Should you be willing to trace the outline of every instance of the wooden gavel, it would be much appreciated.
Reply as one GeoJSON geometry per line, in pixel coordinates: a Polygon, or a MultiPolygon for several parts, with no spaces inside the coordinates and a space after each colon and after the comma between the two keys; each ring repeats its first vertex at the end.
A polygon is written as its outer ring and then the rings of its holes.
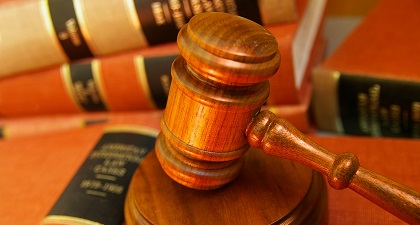
{"type": "Polygon", "coordinates": [[[156,153],[163,170],[174,180],[188,187],[199,189],[213,189],[223,186],[237,177],[241,168],[243,161],[241,156],[245,154],[250,146],[262,149],[265,153],[295,161],[314,169],[327,176],[328,183],[335,189],[343,189],[348,187],[406,222],[413,224],[420,224],[420,196],[418,192],[359,166],[358,158],[353,153],[334,154],[310,140],[285,120],[278,118],[269,111],[259,111],[269,95],[269,78],[274,75],[280,65],[280,56],[276,40],[273,35],[261,26],[244,18],[222,13],[203,13],[195,16],[181,30],[178,37],[178,44],[181,55],[174,61],[172,69],[172,82],[167,104],[161,123],[162,131],[156,142],[156,153]]]}

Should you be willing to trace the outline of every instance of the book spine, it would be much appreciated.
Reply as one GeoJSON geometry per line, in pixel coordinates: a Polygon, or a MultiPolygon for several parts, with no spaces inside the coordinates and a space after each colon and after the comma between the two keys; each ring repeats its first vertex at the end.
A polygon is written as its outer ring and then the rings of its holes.
{"type": "Polygon", "coordinates": [[[83,61],[65,64],[60,67],[45,71],[2,79],[0,83],[0,115],[7,117],[17,116],[40,115],[63,113],[92,112],[105,111],[123,111],[160,109],[165,107],[171,78],[170,73],[171,64],[179,53],[168,53],[167,55],[153,56],[145,56],[136,54],[126,55],[121,55],[117,57],[101,58],[90,61],[83,61]],[[47,90],[44,85],[49,85],[47,90]]]}
{"type": "Polygon", "coordinates": [[[120,127],[116,126],[107,129],[72,179],[69,184],[48,214],[40,224],[94,224],[121,225],[124,221],[124,204],[125,198],[131,178],[137,168],[145,156],[153,149],[155,141],[157,135],[157,131],[142,127],[120,127]]]}
{"type": "Polygon", "coordinates": [[[34,117],[14,119],[4,119],[0,120],[0,140],[7,140],[51,133],[60,132],[72,129],[78,129],[92,125],[105,123],[109,120],[107,115],[99,114],[92,115],[84,115],[52,117],[34,117]]]}
{"type": "Polygon", "coordinates": [[[123,70],[117,74],[112,73],[108,73],[109,71],[102,69],[101,60],[93,60],[89,62],[83,63],[64,64],[61,68],[61,75],[68,94],[71,98],[74,104],[82,111],[88,112],[103,111],[117,111],[142,109],[161,109],[165,107],[171,79],[170,70],[172,63],[178,54],[173,55],[150,57],[146,57],[139,55],[130,58],[130,63],[135,70],[130,73],[123,74],[123,70]],[[128,83],[131,81],[134,85],[130,92],[128,83]],[[125,103],[120,107],[116,107],[119,101],[125,103]],[[134,91],[141,91],[142,95],[135,95],[134,91]],[[138,103],[134,102],[130,102],[130,98],[138,101],[138,103]],[[147,101],[146,108],[142,101],[147,101]],[[116,85],[120,82],[120,86],[116,85]]]}
{"type": "Polygon", "coordinates": [[[313,72],[314,90],[313,112],[316,124],[319,128],[330,131],[353,135],[382,137],[420,138],[420,82],[409,80],[402,80],[342,72],[319,68],[313,72]]]}
{"type": "MultiPolygon", "coordinates": [[[[210,11],[220,11],[239,15],[245,17],[261,24],[278,22],[271,16],[277,12],[270,3],[279,0],[267,0],[263,1],[249,0],[189,0],[185,1],[177,0],[107,0],[105,4],[103,0],[38,0],[5,5],[7,6],[0,7],[0,26],[2,55],[0,55],[0,77],[48,67],[79,59],[93,57],[175,41],[178,31],[194,14],[210,11]],[[271,15],[262,18],[260,10],[264,10],[264,15],[271,15]]],[[[293,4],[289,4],[290,11],[294,11],[293,4]]],[[[274,4],[279,8],[285,5],[274,4]]]]}

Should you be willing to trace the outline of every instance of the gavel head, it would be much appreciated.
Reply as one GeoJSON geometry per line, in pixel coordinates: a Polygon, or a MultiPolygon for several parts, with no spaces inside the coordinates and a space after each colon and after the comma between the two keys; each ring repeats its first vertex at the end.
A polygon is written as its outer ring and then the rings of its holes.
{"type": "Polygon", "coordinates": [[[161,123],[162,132],[158,137],[156,144],[156,153],[163,169],[174,180],[186,186],[197,189],[214,189],[224,185],[237,177],[242,165],[242,155],[250,148],[244,133],[248,124],[260,109],[269,95],[269,87],[268,78],[275,74],[280,64],[280,57],[276,40],[273,35],[260,25],[244,18],[224,13],[202,13],[193,17],[188,24],[181,29],[178,36],[178,44],[180,55],[174,62],[171,70],[172,80],[168,100],[161,123]]]}

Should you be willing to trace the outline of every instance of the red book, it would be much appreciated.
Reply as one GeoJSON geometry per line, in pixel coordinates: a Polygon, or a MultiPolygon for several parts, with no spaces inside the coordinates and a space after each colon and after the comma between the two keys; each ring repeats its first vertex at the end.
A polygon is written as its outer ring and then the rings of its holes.
{"type": "MultiPolygon", "coordinates": [[[[4,78],[0,80],[0,116],[7,117],[37,116],[44,115],[63,114],[98,111],[126,111],[164,109],[170,82],[170,67],[178,52],[176,45],[173,42],[136,51],[101,57],[95,59],[75,62],[47,70],[4,78]]],[[[308,131],[309,124],[307,114],[311,89],[309,82],[305,77],[302,81],[302,86],[299,90],[295,89],[295,75],[287,69],[293,67],[293,60],[291,55],[293,41],[300,26],[293,22],[269,27],[268,29],[275,32],[282,56],[282,62],[278,73],[270,80],[271,86],[271,94],[268,100],[269,107],[288,108],[279,110],[287,113],[289,119],[303,132],[308,131]]],[[[325,49],[325,40],[318,32],[308,56],[308,63],[304,73],[322,60],[325,49]]],[[[297,1],[301,14],[305,11],[307,0],[297,1]]],[[[283,112],[278,116],[286,116],[283,112]]]]}
{"type": "Polygon", "coordinates": [[[420,138],[420,69],[419,58],[420,44],[420,32],[416,28],[420,23],[420,3],[415,0],[402,0],[397,3],[391,0],[382,0],[372,10],[361,23],[325,61],[321,67],[314,71],[312,78],[314,86],[313,102],[314,116],[317,127],[324,130],[356,135],[420,138]]]}
{"type": "Polygon", "coordinates": [[[80,61],[45,70],[27,74],[22,74],[0,79],[0,116],[9,117],[59,114],[98,111],[117,111],[150,110],[165,107],[170,82],[170,68],[173,61],[178,56],[178,50],[175,42],[135,51],[122,53],[117,55],[107,56],[90,60],[80,61]]]}

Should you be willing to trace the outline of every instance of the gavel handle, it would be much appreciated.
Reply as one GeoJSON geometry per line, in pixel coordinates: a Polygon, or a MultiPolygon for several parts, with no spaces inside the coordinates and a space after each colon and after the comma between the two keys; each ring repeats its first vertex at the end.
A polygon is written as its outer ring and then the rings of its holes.
{"type": "Polygon", "coordinates": [[[359,166],[358,158],[353,154],[349,153],[335,154],[322,147],[311,140],[300,132],[287,121],[276,117],[274,113],[267,111],[261,111],[250,123],[246,131],[247,138],[251,146],[262,149],[267,154],[291,160],[300,163],[320,172],[326,176],[331,187],[340,190],[348,187],[367,199],[410,224],[420,224],[420,194],[416,191],[400,184],[390,179],[359,166]]]}

